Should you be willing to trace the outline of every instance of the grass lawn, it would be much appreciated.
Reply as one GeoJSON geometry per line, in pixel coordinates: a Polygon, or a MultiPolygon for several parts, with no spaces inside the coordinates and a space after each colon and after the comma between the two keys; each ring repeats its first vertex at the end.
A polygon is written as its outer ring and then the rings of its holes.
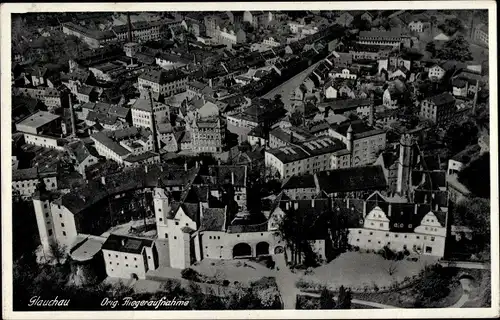
{"type": "Polygon", "coordinates": [[[233,284],[235,280],[242,284],[249,284],[266,276],[275,277],[275,272],[256,262],[242,259],[240,260],[226,260],[204,259],[190,268],[192,268],[201,274],[219,279],[225,279],[229,280],[233,284]]]}
{"type": "Polygon", "coordinates": [[[433,264],[438,260],[429,256],[421,256],[418,262],[403,260],[397,262],[386,260],[381,255],[370,253],[346,252],[327,264],[314,269],[313,273],[304,277],[305,280],[310,280],[314,282],[328,283],[332,287],[338,288],[342,285],[346,287],[356,288],[371,287],[375,284],[380,288],[389,286],[395,281],[403,281],[406,277],[410,277],[417,274],[427,265],[433,264]],[[393,265],[395,268],[394,273],[390,276],[389,269],[393,265]]]}

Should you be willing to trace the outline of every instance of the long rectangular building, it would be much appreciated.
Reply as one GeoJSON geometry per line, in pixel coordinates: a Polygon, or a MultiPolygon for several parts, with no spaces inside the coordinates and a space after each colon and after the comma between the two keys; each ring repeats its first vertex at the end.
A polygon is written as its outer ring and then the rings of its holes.
{"type": "Polygon", "coordinates": [[[327,170],[340,167],[346,167],[350,166],[350,154],[343,142],[337,139],[327,136],[320,136],[291,145],[274,149],[265,150],[265,166],[278,174],[282,178],[287,178],[294,175],[311,174],[315,172],[327,170]]]}

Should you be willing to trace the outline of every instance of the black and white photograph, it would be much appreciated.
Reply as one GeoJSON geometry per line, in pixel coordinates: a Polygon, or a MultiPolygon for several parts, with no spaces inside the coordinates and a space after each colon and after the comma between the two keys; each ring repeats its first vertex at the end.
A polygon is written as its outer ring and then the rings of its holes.
{"type": "Polygon", "coordinates": [[[496,45],[496,6],[494,2],[415,2],[409,2],[293,3],[132,3],[9,5],[2,7],[2,230],[4,318],[85,318],[85,314],[123,319],[144,318],[227,317],[318,317],[395,317],[425,317],[498,316],[498,151],[496,45]],[[193,315],[179,311],[204,311],[193,315]]]}

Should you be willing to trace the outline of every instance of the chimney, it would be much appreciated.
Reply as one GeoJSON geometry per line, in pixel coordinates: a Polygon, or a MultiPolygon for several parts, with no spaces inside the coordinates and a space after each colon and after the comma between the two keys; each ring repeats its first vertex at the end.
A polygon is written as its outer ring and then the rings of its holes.
{"type": "Polygon", "coordinates": [[[330,108],[328,107],[326,107],[324,113],[324,118],[328,118],[330,110],[330,108]]]}
{"type": "Polygon", "coordinates": [[[130,16],[130,12],[127,12],[127,17],[128,33],[128,41],[131,42],[133,41],[132,36],[132,26],[130,16]]]}
{"type": "Polygon", "coordinates": [[[347,131],[347,149],[348,151],[352,151],[352,142],[353,144],[352,138],[352,134],[353,130],[351,125],[350,125],[347,131]]]}
{"type": "Polygon", "coordinates": [[[235,182],[235,178],[233,170],[231,173],[231,182],[234,187],[235,182]]]}
{"type": "Polygon", "coordinates": [[[369,111],[369,125],[372,126],[374,125],[374,104],[373,97],[370,102],[369,111]]]}
{"type": "Polygon", "coordinates": [[[293,143],[293,137],[294,139],[293,135],[293,131],[291,130],[290,130],[290,143],[293,143]]]}
{"type": "Polygon", "coordinates": [[[76,122],[74,109],[72,101],[72,95],[70,94],[68,95],[69,101],[70,113],[72,129],[72,136],[75,137],[77,136],[76,127],[76,122]]]}

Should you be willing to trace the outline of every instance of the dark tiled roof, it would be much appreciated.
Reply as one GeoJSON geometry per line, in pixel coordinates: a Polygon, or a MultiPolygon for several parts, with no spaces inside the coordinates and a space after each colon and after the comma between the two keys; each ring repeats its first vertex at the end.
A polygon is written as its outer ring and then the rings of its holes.
{"type": "Polygon", "coordinates": [[[328,107],[332,109],[330,110],[337,111],[346,111],[354,109],[361,106],[369,106],[370,104],[370,100],[368,99],[336,99],[338,100],[327,101],[329,102],[325,102],[318,104],[322,107],[328,107]]]}
{"type": "Polygon", "coordinates": [[[26,168],[28,169],[23,169],[13,170],[12,175],[12,181],[33,180],[37,179],[39,177],[45,178],[46,177],[53,177],[57,176],[57,172],[48,172],[44,171],[42,172],[38,172],[37,168],[26,168]]]}
{"type": "Polygon", "coordinates": [[[234,186],[242,187],[246,187],[247,171],[247,167],[243,165],[223,165],[219,166],[209,166],[209,175],[214,178],[213,183],[220,186],[228,183],[232,183],[232,178],[234,174],[234,186]]]}
{"type": "Polygon", "coordinates": [[[274,156],[284,163],[288,163],[315,156],[342,150],[346,148],[345,144],[339,140],[328,136],[322,136],[320,137],[316,137],[312,139],[303,141],[293,146],[289,146],[267,150],[266,151],[274,156]]]}
{"type": "Polygon", "coordinates": [[[226,212],[225,208],[204,208],[200,226],[199,231],[224,231],[224,225],[226,218],[226,212]]]}
{"type": "Polygon", "coordinates": [[[314,180],[314,175],[306,175],[302,176],[292,176],[285,180],[283,183],[282,189],[286,190],[287,189],[309,188],[316,188],[315,179],[314,180]]]}
{"type": "Polygon", "coordinates": [[[127,253],[140,254],[144,247],[151,247],[153,244],[153,240],[141,238],[135,238],[121,235],[111,234],[108,238],[104,243],[102,247],[103,250],[108,250],[127,253]]]}
{"type": "Polygon", "coordinates": [[[365,166],[361,167],[346,168],[320,172],[316,174],[319,182],[320,188],[322,190],[329,194],[339,192],[346,192],[362,190],[382,190],[386,188],[387,184],[382,167],[380,166],[365,166]]]}
{"type": "Polygon", "coordinates": [[[337,124],[333,124],[331,127],[334,131],[346,137],[349,127],[351,127],[353,131],[352,132],[354,139],[366,137],[375,135],[383,133],[385,131],[372,127],[362,120],[356,120],[352,121],[347,121],[337,124]]]}
{"type": "Polygon", "coordinates": [[[181,71],[179,70],[171,70],[167,71],[161,70],[149,70],[151,71],[147,71],[139,76],[139,78],[156,83],[162,85],[182,79],[187,77],[187,75],[181,71]]]}
{"type": "Polygon", "coordinates": [[[429,98],[426,100],[429,100],[437,106],[445,105],[451,103],[455,102],[455,99],[449,92],[445,92],[438,95],[429,98]]]}

